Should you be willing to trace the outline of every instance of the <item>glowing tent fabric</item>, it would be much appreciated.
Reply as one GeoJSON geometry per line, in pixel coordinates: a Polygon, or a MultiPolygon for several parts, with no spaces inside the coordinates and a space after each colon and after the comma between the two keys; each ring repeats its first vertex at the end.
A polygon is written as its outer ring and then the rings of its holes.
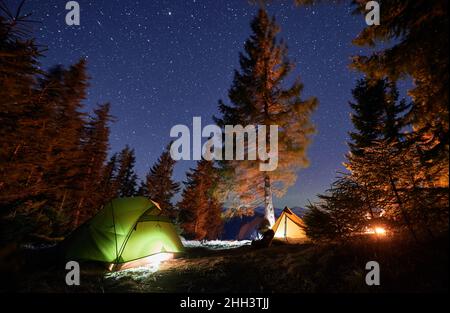
{"type": "Polygon", "coordinates": [[[173,225],[169,219],[159,215],[160,209],[158,204],[144,197],[134,197],[130,198],[121,198],[113,200],[102,208],[96,216],[76,230],[64,243],[64,253],[66,258],[72,260],[84,260],[97,261],[116,264],[121,264],[150,256],[159,253],[176,253],[181,251],[183,247],[179,237],[173,225]]]}
{"type": "Polygon", "coordinates": [[[287,240],[288,241],[299,241],[307,239],[304,229],[304,224],[301,218],[299,217],[288,208],[286,207],[280,216],[276,221],[272,229],[275,233],[274,238],[287,240]]]}

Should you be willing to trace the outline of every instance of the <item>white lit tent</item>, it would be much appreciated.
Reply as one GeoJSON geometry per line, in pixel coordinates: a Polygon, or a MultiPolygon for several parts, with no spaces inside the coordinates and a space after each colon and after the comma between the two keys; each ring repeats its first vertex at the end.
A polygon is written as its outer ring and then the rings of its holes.
{"type": "Polygon", "coordinates": [[[301,218],[294,213],[288,208],[286,207],[282,212],[280,216],[276,221],[272,229],[275,233],[274,238],[278,239],[282,239],[288,241],[298,241],[307,239],[304,229],[304,223],[301,218]]]}

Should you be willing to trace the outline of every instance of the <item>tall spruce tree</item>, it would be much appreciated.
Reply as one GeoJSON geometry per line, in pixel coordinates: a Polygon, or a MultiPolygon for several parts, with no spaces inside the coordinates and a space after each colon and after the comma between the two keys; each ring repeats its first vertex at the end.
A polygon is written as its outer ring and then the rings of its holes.
{"type": "Polygon", "coordinates": [[[357,82],[356,87],[351,91],[355,102],[350,102],[350,106],[353,111],[351,115],[351,120],[356,131],[350,133],[351,142],[349,143],[350,149],[353,154],[361,154],[363,149],[369,146],[382,135],[381,124],[382,126],[383,104],[385,103],[386,89],[386,85],[384,80],[372,81],[366,79],[362,79],[357,82]]]}
{"type": "Polygon", "coordinates": [[[80,213],[78,217],[75,221],[75,226],[77,226],[94,215],[103,203],[101,188],[102,178],[108,150],[109,146],[109,124],[112,119],[110,113],[110,103],[105,103],[97,107],[85,127],[82,145],[82,153],[81,157],[83,161],[79,169],[83,172],[81,185],[82,189],[79,195],[80,199],[78,206],[80,213]]]}
{"type": "Polygon", "coordinates": [[[52,105],[54,109],[53,119],[50,128],[53,135],[49,142],[47,154],[47,167],[43,179],[48,182],[51,193],[48,197],[55,200],[54,206],[58,208],[58,216],[64,209],[63,215],[72,220],[72,227],[77,227],[83,202],[82,192],[84,188],[83,183],[85,176],[83,169],[84,163],[82,146],[86,121],[86,115],[82,110],[84,106],[83,102],[86,96],[88,84],[88,79],[85,60],[81,60],[67,69],[60,66],[52,68],[41,83],[41,88],[46,91],[46,101],[52,105]]]}
{"type": "Polygon", "coordinates": [[[37,103],[38,95],[36,91],[36,78],[40,73],[38,59],[41,55],[36,44],[19,30],[22,18],[18,17],[8,18],[2,14],[0,18],[0,85],[0,134],[1,138],[0,155],[0,196],[0,204],[4,205],[22,199],[39,192],[39,186],[33,178],[38,176],[38,168],[32,158],[39,158],[45,150],[41,150],[42,145],[37,135],[47,119],[45,115],[49,113],[37,103]],[[28,188],[23,188],[28,183],[28,188]]]}
{"type": "Polygon", "coordinates": [[[21,28],[26,17],[19,12],[8,17],[2,14],[7,8],[2,7],[2,11],[0,15],[0,149],[0,240],[5,239],[15,241],[20,239],[20,232],[33,231],[33,227],[22,221],[19,215],[27,216],[39,210],[44,201],[35,199],[48,189],[45,183],[41,178],[42,172],[39,163],[44,159],[46,150],[43,140],[39,137],[49,117],[48,107],[44,107],[39,100],[39,95],[36,91],[36,77],[41,74],[39,67],[39,58],[41,54],[37,46],[21,28]],[[25,208],[27,212],[18,212],[19,207],[25,208]],[[20,229],[14,229],[18,224],[20,229]]]}
{"type": "Polygon", "coordinates": [[[118,188],[117,184],[116,179],[118,168],[118,154],[114,153],[106,164],[103,169],[102,177],[100,187],[100,191],[103,201],[103,205],[118,196],[118,188]]]}
{"type": "Polygon", "coordinates": [[[135,156],[134,149],[131,149],[128,145],[119,153],[118,160],[118,169],[115,181],[117,185],[117,196],[122,197],[128,197],[135,196],[137,192],[137,181],[138,177],[134,170],[135,160],[135,156]]]}
{"type": "MultiPolygon", "coordinates": [[[[295,66],[287,57],[288,50],[285,44],[276,39],[280,29],[273,18],[270,18],[265,10],[260,9],[251,24],[252,34],[244,46],[245,52],[240,55],[241,70],[235,72],[233,84],[229,92],[230,106],[220,101],[219,106],[221,117],[215,119],[220,128],[226,125],[265,125],[267,130],[272,125],[278,125],[278,167],[273,171],[260,172],[258,161],[230,161],[222,162],[223,167],[231,181],[226,188],[232,190],[239,198],[240,206],[253,208],[264,202],[266,218],[272,226],[275,221],[273,203],[273,195],[280,196],[295,182],[298,169],[307,166],[306,149],[314,130],[310,117],[317,103],[315,98],[304,100],[300,99],[303,86],[298,78],[289,89],[285,87],[289,75],[295,66]]],[[[267,148],[271,139],[268,131],[265,139],[267,148]]],[[[248,145],[244,149],[248,154],[248,145]]]]}
{"type": "Polygon", "coordinates": [[[384,126],[382,127],[383,131],[383,136],[386,140],[396,142],[400,142],[405,140],[407,136],[407,130],[404,128],[410,128],[411,124],[411,121],[409,117],[413,103],[407,103],[406,99],[399,100],[399,93],[395,82],[388,82],[386,79],[387,87],[386,99],[383,112],[384,116],[383,120],[384,126]]]}
{"type": "MultiPolygon", "coordinates": [[[[398,101],[398,92],[394,83],[390,83],[385,79],[359,81],[354,93],[356,102],[351,105],[356,114],[351,117],[356,131],[351,134],[351,152],[347,156],[348,161],[346,165],[351,173],[351,177],[362,189],[366,200],[362,202],[369,205],[371,210],[375,208],[382,208],[387,216],[408,228],[413,237],[417,239],[417,231],[415,225],[420,225],[419,221],[413,218],[419,206],[411,201],[413,195],[418,193],[426,188],[424,171],[426,171],[420,162],[420,157],[416,146],[407,140],[408,134],[404,129],[409,125],[408,114],[410,107],[404,100],[398,101]]],[[[429,214],[425,211],[421,215],[428,220],[433,216],[441,214],[429,214]]]]}
{"type": "Polygon", "coordinates": [[[395,83],[390,82],[386,79],[371,79],[365,78],[357,81],[356,87],[351,91],[355,102],[350,102],[350,106],[352,110],[351,118],[355,131],[349,133],[351,141],[349,144],[351,153],[356,154],[360,154],[364,148],[371,146],[374,141],[383,138],[389,140],[403,140],[402,132],[408,124],[407,114],[410,108],[405,99],[399,100],[399,94],[395,83]]]}
{"type": "Polygon", "coordinates": [[[184,183],[185,187],[182,193],[182,200],[176,205],[179,209],[178,221],[186,238],[198,240],[209,239],[217,239],[221,232],[222,228],[222,221],[221,217],[222,205],[215,196],[215,190],[217,186],[218,176],[218,172],[212,161],[202,160],[197,163],[196,168],[187,173],[187,179],[184,183]]]}
{"type": "Polygon", "coordinates": [[[417,163],[411,162],[412,151],[405,142],[405,129],[408,125],[408,111],[410,107],[404,99],[399,100],[399,94],[394,83],[390,82],[386,79],[377,80],[365,78],[358,81],[353,93],[354,102],[349,103],[354,112],[351,117],[355,130],[350,133],[350,151],[347,157],[346,167],[350,170],[350,174],[336,181],[326,195],[318,195],[321,201],[310,206],[310,210],[305,219],[309,235],[316,238],[324,238],[331,239],[345,236],[362,231],[366,227],[379,221],[381,213],[386,217],[401,221],[411,232],[415,236],[410,212],[406,202],[407,189],[411,180],[406,176],[408,172],[414,178],[419,170],[412,165],[417,163]]]}
{"type": "Polygon", "coordinates": [[[180,183],[175,182],[172,177],[174,167],[177,162],[171,158],[170,151],[170,144],[162,154],[157,161],[152,167],[146,177],[146,178],[141,187],[140,195],[141,194],[159,203],[162,210],[162,214],[175,220],[177,213],[174,206],[171,201],[174,195],[180,191],[180,183]]]}

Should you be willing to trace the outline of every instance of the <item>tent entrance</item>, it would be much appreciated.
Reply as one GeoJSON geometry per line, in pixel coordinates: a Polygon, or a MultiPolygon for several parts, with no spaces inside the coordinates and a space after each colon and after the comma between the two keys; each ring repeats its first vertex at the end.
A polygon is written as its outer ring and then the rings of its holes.
{"type": "Polygon", "coordinates": [[[182,251],[182,247],[175,230],[170,220],[164,217],[143,214],[132,229],[127,239],[124,244],[120,254],[116,262],[110,265],[111,269],[117,270],[146,265],[157,264],[162,261],[173,258],[174,254],[182,251]]]}
{"type": "Polygon", "coordinates": [[[115,264],[117,263],[112,263],[108,265],[108,271],[117,271],[140,267],[154,266],[157,267],[161,262],[169,260],[174,257],[174,253],[163,252],[141,258],[136,260],[123,263],[115,264]]]}

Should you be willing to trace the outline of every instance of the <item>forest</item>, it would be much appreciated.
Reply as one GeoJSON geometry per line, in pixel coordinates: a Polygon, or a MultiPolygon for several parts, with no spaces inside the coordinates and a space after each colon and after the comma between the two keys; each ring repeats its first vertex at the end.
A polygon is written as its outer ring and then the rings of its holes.
{"type": "MultiPolygon", "coordinates": [[[[0,275],[6,275],[19,290],[28,290],[30,282],[19,281],[24,247],[40,244],[58,246],[97,215],[116,198],[144,197],[157,203],[161,209],[159,215],[169,220],[183,240],[204,242],[222,239],[229,219],[253,216],[258,209],[262,209],[263,221],[257,228],[261,235],[274,226],[279,214],[274,205],[274,198],[283,198],[296,182],[300,172],[316,160],[308,154],[318,128],[312,117],[320,103],[321,94],[306,98],[302,80],[293,73],[296,63],[289,58],[289,41],[283,41],[283,32],[274,16],[262,5],[253,7],[254,15],[249,22],[250,36],[236,51],[240,67],[235,70],[227,98],[218,101],[217,112],[212,118],[219,129],[225,129],[226,125],[278,125],[278,163],[274,171],[261,171],[259,160],[200,160],[186,173],[184,182],[174,179],[174,170],[178,162],[171,155],[173,140],[167,133],[166,147],[144,177],[139,177],[135,167],[137,155],[133,147],[125,142],[121,151],[111,151],[111,126],[123,117],[111,114],[114,103],[101,103],[89,111],[85,103],[92,80],[88,73],[91,63],[86,57],[73,64],[59,65],[46,69],[40,65],[48,50],[33,35],[33,22],[25,6],[11,7],[0,0],[0,275]]],[[[225,249],[207,256],[229,262],[222,266],[237,272],[239,255],[246,254],[264,264],[264,257],[285,255],[276,262],[283,264],[289,260],[311,260],[331,251],[345,274],[357,265],[346,262],[352,253],[364,260],[374,253],[394,263],[395,255],[388,254],[402,246],[400,260],[409,260],[399,281],[395,281],[395,269],[389,269],[388,279],[395,282],[384,289],[410,290],[406,276],[425,263],[428,271],[414,281],[418,291],[431,284],[431,290],[448,290],[448,280],[440,280],[440,271],[448,258],[448,226],[449,194],[448,1],[407,0],[403,1],[380,1],[382,10],[381,24],[375,27],[367,26],[353,39],[353,46],[370,48],[371,53],[353,56],[348,68],[361,74],[351,91],[352,99],[340,106],[349,108],[352,128],[349,132],[343,172],[301,212],[302,229],[307,240],[297,245],[274,243],[259,255],[247,246],[228,253],[225,249]],[[406,93],[397,85],[406,78],[413,82],[406,93]],[[438,251],[441,260],[436,260],[432,250],[438,251]],[[393,44],[379,47],[381,41],[393,44]]],[[[293,261],[288,266],[295,276],[324,274],[314,287],[303,281],[295,291],[327,291],[326,282],[331,280],[338,291],[361,290],[348,281],[340,283],[327,269],[303,267],[293,261]]],[[[343,1],[353,8],[353,14],[364,16],[366,1],[343,1]]],[[[226,291],[235,287],[217,287],[214,278],[209,281],[199,277],[199,284],[226,291]]],[[[266,282],[259,282],[270,291],[286,291],[289,287],[266,282]]],[[[258,272],[250,272],[249,290],[257,290],[258,272]]],[[[295,9],[314,6],[316,1],[295,0],[295,9]]],[[[202,257],[203,249],[193,249],[186,262],[202,257]]],[[[332,1],[321,1],[321,5],[333,6],[332,1]]],[[[192,268],[201,273],[200,265],[195,263],[192,268]]],[[[246,157],[250,152],[247,141],[244,151],[246,157]]],[[[193,281],[198,273],[186,273],[193,281]]],[[[272,137],[268,132],[264,144],[272,137]]],[[[91,281],[92,292],[98,290],[91,281]]],[[[166,291],[179,291],[166,286],[166,291]]],[[[213,272],[209,263],[204,267],[213,272]]]]}

